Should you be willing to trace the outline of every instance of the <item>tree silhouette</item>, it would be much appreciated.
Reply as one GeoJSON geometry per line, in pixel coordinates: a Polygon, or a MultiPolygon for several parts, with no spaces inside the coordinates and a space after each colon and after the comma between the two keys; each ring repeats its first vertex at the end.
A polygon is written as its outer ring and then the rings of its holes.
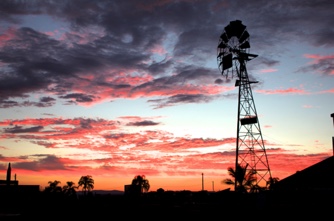
{"type": "Polygon", "coordinates": [[[49,186],[45,188],[46,193],[47,192],[54,193],[58,193],[62,192],[62,188],[59,186],[58,186],[61,182],[62,181],[55,180],[54,181],[50,181],[48,182],[49,186]]]}
{"type": "Polygon", "coordinates": [[[276,183],[278,183],[279,179],[278,177],[270,177],[268,181],[267,182],[267,187],[269,190],[273,190],[275,186],[276,183]]]}
{"type": "Polygon", "coordinates": [[[82,185],[82,191],[84,192],[84,196],[85,195],[93,189],[94,189],[94,181],[91,175],[87,175],[85,176],[81,176],[80,180],[78,182],[78,187],[81,187],[82,185]]]}
{"type": "Polygon", "coordinates": [[[140,192],[142,193],[143,191],[148,192],[150,188],[150,186],[149,182],[145,177],[145,175],[136,175],[133,179],[131,185],[134,186],[139,186],[140,188],[140,192]]]}
{"type": "Polygon", "coordinates": [[[162,188],[158,188],[157,191],[158,194],[161,194],[165,192],[166,191],[162,188]]]}
{"type": "Polygon", "coordinates": [[[238,164],[235,170],[231,167],[228,167],[228,174],[235,179],[232,179],[228,178],[223,180],[222,183],[235,186],[235,191],[238,192],[245,193],[250,192],[254,192],[260,189],[261,188],[256,185],[252,185],[256,182],[256,178],[255,176],[256,172],[253,170],[249,170],[247,171],[248,164],[244,167],[239,164],[238,164]]]}
{"type": "Polygon", "coordinates": [[[75,183],[71,181],[67,181],[66,183],[67,184],[63,186],[63,191],[66,196],[71,198],[75,198],[77,197],[76,190],[78,187],[74,185],[75,183]]]}

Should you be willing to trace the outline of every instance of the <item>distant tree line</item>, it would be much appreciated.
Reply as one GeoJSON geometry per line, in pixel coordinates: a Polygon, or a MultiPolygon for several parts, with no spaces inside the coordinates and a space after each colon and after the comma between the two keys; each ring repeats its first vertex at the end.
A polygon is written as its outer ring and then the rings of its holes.
{"type": "Polygon", "coordinates": [[[84,175],[86,176],[81,176],[77,184],[78,184],[77,187],[73,181],[68,181],[65,183],[67,184],[62,187],[60,186],[61,182],[62,181],[57,180],[51,181],[48,182],[49,186],[45,188],[44,192],[56,195],[56,194],[60,195],[61,194],[70,198],[77,198],[77,189],[82,188],[82,192],[86,195],[90,193],[94,188],[94,180],[91,175],[84,175]]]}
{"type": "MultiPolygon", "coordinates": [[[[51,181],[48,182],[49,185],[47,186],[43,192],[56,195],[56,194],[60,195],[61,194],[67,197],[72,198],[77,198],[77,190],[81,188],[82,191],[84,196],[90,195],[91,194],[93,189],[94,189],[94,180],[92,176],[90,175],[84,175],[86,176],[81,176],[77,184],[77,186],[75,182],[71,181],[67,181],[65,185],[61,187],[61,181],[57,180],[51,181]]],[[[145,175],[137,175],[132,179],[131,186],[131,194],[141,194],[150,190],[150,184],[148,179],[146,179],[145,175]]]]}
{"type": "MultiPolygon", "coordinates": [[[[222,183],[229,185],[235,185],[235,192],[247,193],[251,193],[258,192],[264,190],[272,190],[277,182],[280,180],[276,177],[270,177],[265,187],[261,187],[256,184],[256,171],[252,170],[247,170],[248,165],[244,166],[238,165],[235,169],[232,167],[228,167],[228,174],[232,177],[222,180],[222,183]]],[[[90,175],[84,175],[86,176],[81,176],[77,184],[72,181],[67,181],[65,185],[61,187],[60,184],[62,183],[58,180],[50,181],[48,182],[49,186],[45,188],[44,192],[47,193],[62,194],[67,197],[72,198],[77,198],[77,190],[81,188],[84,196],[90,195],[94,187],[94,178],[90,175]]],[[[145,175],[136,175],[132,180],[131,185],[128,186],[127,194],[136,195],[140,195],[146,193],[150,190],[150,184],[148,180],[145,175]]],[[[163,188],[159,188],[156,192],[164,192],[163,188]]]]}

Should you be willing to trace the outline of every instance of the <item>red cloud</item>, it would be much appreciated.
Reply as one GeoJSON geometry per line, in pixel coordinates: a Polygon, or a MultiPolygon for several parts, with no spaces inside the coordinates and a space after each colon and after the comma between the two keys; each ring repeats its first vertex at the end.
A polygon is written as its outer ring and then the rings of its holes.
{"type": "MultiPolygon", "coordinates": [[[[62,177],[75,177],[79,178],[82,172],[93,174],[100,179],[105,176],[122,177],[132,177],[136,174],[146,174],[152,182],[152,188],[159,188],[153,184],[163,177],[174,176],[181,176],[185,179],[198,176],[198,171],[203,171],[207,177],[211,177],[218,182],[228,177],[227,168],[235,164],[235,138],[217,139],[190,138],[176,137],[169,132],[151,130],[125,133],[124,129],[129,122],[142,122],[146,120],[152,120],[152,118],[143,118],[136,116],[126,116],[115,121],[99,119],[63,119],[59,118],[41,119],[30,119],[0,122],[1,127],[15,125],[32,127],[34,126],[43,125],[42,131],[32,131],[28,133],[2,134],[7,140],[14,139],[18,141],[30,142],[43,148],[59,148],[57,155],[44,154],[36,155],[28,155],[12,157],[0,157],[0,162],[15,162],[16,172],[21,174],[37,176],[43,176],[44,172],[49,174],[44,176],[50,178],[50,174],[54,175],[56,180],[62,177]],[[65,148],[77,151],[61,151],[65,148]]],[[[329,152],[316,155],[304,156],[281,149],[282,145],[265,140],[270,168],[273,176],[281,179],[329,156],[329,152]],[[295,164],[286,164],[287,160],[295,164]]],[[[48,179],[43,181],[47,183],[48,179]]],[[[292,147],[295,145],[287,145],[292,147]]]]}

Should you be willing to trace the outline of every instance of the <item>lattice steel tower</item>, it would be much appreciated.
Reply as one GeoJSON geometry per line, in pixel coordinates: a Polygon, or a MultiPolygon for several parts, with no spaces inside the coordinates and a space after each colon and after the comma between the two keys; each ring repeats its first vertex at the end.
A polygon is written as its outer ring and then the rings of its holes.
{"type": "MultiPolygon", "coordinates": [[[[271,174],[262,134],[253,96],[251,86],[254,83],[259,83],[256,81],[250,81],[247,72],[246,63],[257,56],[257,55],[249,53],[250,47],[249,39],[250,35],[240,20],[235,20],[225,27],[223,32],[220,37],[217,50],[217,60],[219,69],[222,75],[227,78],[236,78],[235,86],[239,87],[238,98],[238,111],[237,128],[236,151],[236,155],[235,170],[238,164],[250,171],[255,172],[256,180],[256,186],[265,187],[271,178],[271,174]]],[[[235,190],[237,190],[237,181],[235,179],[235,190]]]]}

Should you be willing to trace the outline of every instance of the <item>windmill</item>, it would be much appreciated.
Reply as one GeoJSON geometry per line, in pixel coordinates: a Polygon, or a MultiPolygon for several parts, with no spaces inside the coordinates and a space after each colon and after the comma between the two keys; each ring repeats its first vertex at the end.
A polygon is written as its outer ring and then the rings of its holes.
{"type": "MultiPolygon", "coordinates": [[[[236,78],[235,86],[239,87],[238,96],[238,111],[237,128],[236,151],[235,169],[239,165],[255,173],[256,181],[256,186],[262,187],[267,185],[267,183],[271,178],[271,174],[262,134],[253,96],[252,92],[251,85],[259,82],[250,80],[247,72],[246,63],[256,57],[257,55],[249,53],[250,47],[249,39],[250,35],[240,20],[236,20],[230,22],[225,28],[219,39],[217,50],[217,57],[218,67],[222,75],[227,78],[236,78]]],[[[236,191],[237,182],[235,182],[235,189],[236,191]]]]}

